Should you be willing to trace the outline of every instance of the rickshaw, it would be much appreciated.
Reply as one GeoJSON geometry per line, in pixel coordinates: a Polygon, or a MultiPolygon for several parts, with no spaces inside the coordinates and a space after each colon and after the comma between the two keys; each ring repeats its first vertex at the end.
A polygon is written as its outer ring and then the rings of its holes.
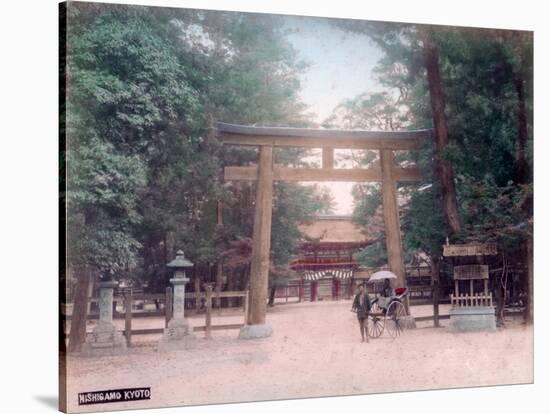
{"type": "MultiPolygon", "coordinates": [[[[396,288],[392,294],[386,297],[379,294],[380,289],[375,289],[375,295],[374,300],[371,295],[371,309],[368,316],[367,327],[368,335],[373,338],[378,338],[386,329],[393,338],[400,336],[403,331],[404,327],[402,319],[407,316],[406,310],[403,303],[408,293],[407,288],[396,288]]],[[[376,284],[388,279],[396,279],[397,277],[394,273],[387,271],[380,271],[373,274],[366,283],[372,284],[376,284]]]]}

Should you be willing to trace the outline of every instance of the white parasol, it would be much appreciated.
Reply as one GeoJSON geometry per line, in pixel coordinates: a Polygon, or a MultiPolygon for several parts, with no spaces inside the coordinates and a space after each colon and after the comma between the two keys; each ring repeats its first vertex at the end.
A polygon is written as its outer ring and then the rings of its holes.
{"type": "Polygon", "coordinates": [[[397,279],[397,277],[393,272],[385,270],[384,270],[373,273],[367,282],[368,283],[386,279],[397,279]]]}

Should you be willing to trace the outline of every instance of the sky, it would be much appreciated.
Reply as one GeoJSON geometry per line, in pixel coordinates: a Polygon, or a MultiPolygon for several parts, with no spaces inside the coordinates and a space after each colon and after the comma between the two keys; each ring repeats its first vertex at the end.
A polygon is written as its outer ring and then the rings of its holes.
{"type": "MultiPolygon", "coordinates": [[[[308,112],[314,113],[316,121],[321,122],[331,114],[333,110],[342,100],[352,98],[361,93],[380,91],[382,88],[373,76],[373,69],[382,56],[382,52],[372,44],[366,36],[346,32],[331,24],[329,19],[306,17],[289,17],[287,19],[287,25],[291,32],[287,37],[298,53],[298,58],[310,64],[301,78],[302,89],[301,94],[302,101],[309,106],[308,112]]],[[[319,183],[330,188],[336,203],[334,214],[343,215],[350,215],[353,210],[353,200],[351,194],[353,183],[319,183]]]]}

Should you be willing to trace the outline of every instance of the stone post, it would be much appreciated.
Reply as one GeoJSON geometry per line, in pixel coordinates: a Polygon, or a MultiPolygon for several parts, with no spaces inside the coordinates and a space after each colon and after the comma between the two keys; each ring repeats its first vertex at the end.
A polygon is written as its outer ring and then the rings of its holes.
{"type": "Polygon", "coordinates": [[[113,295],[114,289],[118,284],[115,282],[110,281],[108,282],[99,282],[99,313],[100,311],[99,320],[99,324],[105,323],[112,324],[113,318],[113,295]]]}
{"type": "Polygon", "coordinates": [[[211,339],[211,323],[212,301],[212,292],[213,288],[211,284],[205,283],[204,285],[206,297],[206,307],[205,330],[205,338],[207,339],[211,339]]]}
{"type": "Polygon", "coordinates": [[[99,282],[99,320],[92,333],[88,335],[82,350],[83,355],[88,356],[100,356],[120,354],[126,352],[126,341],[121,332],[117,330],[113,323],[113,290],[118,284],[113,281],[99,282]]]}

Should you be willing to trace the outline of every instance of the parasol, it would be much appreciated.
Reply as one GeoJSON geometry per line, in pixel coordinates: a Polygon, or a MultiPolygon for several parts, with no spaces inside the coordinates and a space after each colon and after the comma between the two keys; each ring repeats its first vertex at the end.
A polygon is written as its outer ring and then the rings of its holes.
{"type": "Polygon", "coordinates": [[[367,282],[368,283],[386,279],[397,279],[397,277],[393,272],[385,270],[384,270],[373,273],[367,282]]]}

